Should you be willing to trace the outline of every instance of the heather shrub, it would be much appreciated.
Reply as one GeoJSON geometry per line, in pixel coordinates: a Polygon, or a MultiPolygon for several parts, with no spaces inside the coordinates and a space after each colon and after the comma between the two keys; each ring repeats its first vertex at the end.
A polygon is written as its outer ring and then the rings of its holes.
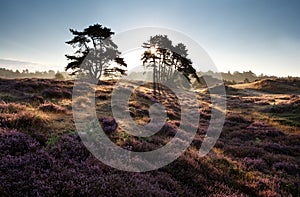
{"type": "MultiPolygon", "coordinates": [[[[97,113],[100,112],[99,121],[103,129],[110,139],[122,148],[133,151],[151,151],[163,146],[175,135],[179,126],[198,127],[198,131],[190,147],[178,158],[168,165],[155,171],[140,173],[131,173],[117,170],[104,164],[93,156],[82,143],[78,135],[74,134],[60,134],[61,130],[57,131],[55,127],[48,127],[46,120],[29,111],[23,113],[24,109],[33,110],[38,109],[45,112],[64,113],[64,108],[53,103],[41,104],[50,98],[65,98],[64,92],[71,92],[72,82],[62,82],[53,80],[27,79],[18,84],[12,80],[0,80],[1,99],[6,95],[12,96],[11,103],[0,102],[0,196],[152,196],[299,196],[299,176],[300,136],[295,128],[293,133],[282,127],[272,126],[266,120],[252,121],[260,117],[254,117],[252,112],[260,108],[271,110],[272,106],[260,106],[272,101],[267,97],[241,97],[237,95],[228,98],[228,111],[224,128],[212,151],[204,157],[199,157],[198,152],[206,133],[211,113],[210,100],[209,96],[202,93],[198,94],[200,109],[200,123],[180,123],[180,105],[176,103],[177,97],[169,91],[165,91],[161,100],[155,100],[150,87],[143,86],[132,94],[128,110],[138,123],[147,122],[149,107],[153,102],[161,102],[165,107],[168,117],[168,121],[159,132],[150,137],[136,137],[122,131],[115,119],[111,117],[109,97],[113,87],[113,81],[104,82],[96,90],[96,98],[104,100],[97,103],[97,113]],[[22,105],[15,103],[19,101],[26,104],[22,105]],[[33,104],[34,97],[38,101],[33,104]],[[44,96],[33,97],[41,94],[44,96]]],[[[292,111],[283,111],[289,113],[297,112],[299,104],[299,96],[288,97],[276,106],[292,111]]],[[[84,94],[74,101],[83,108],[91,104],[88,95],[84,94]]],[[[93,130],[92,125],[87,128],[87,137],[102,141],[93,130]]],[[[151,165],[148,159],[139,161],[135,158],[130,158],[144,165],[151,165]]],[[[90,85],[86,83],[77,93],[86,92],[90,85]]],[[[109,155],[111,150],[100,143],[100,150],[105,150],[109,155]]],[[[124,84],[124,91],[129,91],[130,84],[124,84]]],[[[283,100],[272,95],[273,101],[283,100]]],[[[156,155],[162,159],[167,155],[156,155]]],[[[65,120],[71,122],[68,116],[65,120]]],[[[121,112],[123,106],[119,106],[121,112]]]]}
{"type": "Polygon", "coordinates": [[[25,195],[34,196],[41,194],[45,194],[52,195],[54,188],[49,182],[49,177],[53,176],[56,173],[50,173],[51,167],[53,164],[53,159],[49,158],[48,154],[43,151],[37,151],[39,152],[30,153],[19,156],[15,156],[7,155],[1,158],[0,163],[0,170],[1,174],[0,179],[0,188],[2,193],[5,193],[11,196],[21,196],[25,195]]]}
{"type": "Polygon", "coordinates": [[[162,172],[146,173],[133,173],[118,171],[104,165],[88,154],[81,151],[85,149],[81,144],[77,136],[73,135],[63,135],[57,143],[46,148],[18,156],[18,157],[7,155],[1,158],[0,163],[0,189],[1,193],[14,196],[21,196],[25,194],[31,196],[45,195],[56,196],[99,196],[103,195],[112,196],[124,196],[125,193],[128,196],[176,196],[180,195],[191,196],[195,195],[187,188],[167,173],[162,172]]]}
{"type": "Polygon", "coordinates": [[[266,124],[266,123],[259,121],[255,121],[246,128],[246,132],[250,133],[257,138],[275,137],[284,136],[284,134],[283,132],[278,130],[271,126],[266,124]]]}
{"type": "Polygon", "coordinates": [[[243,128],[247,126],[252,122],[246,119],[241,115],[235,114],[228,114],[226,117],[225,121],[224,126],[230,128],[236,126],[240,127],[238,128],[243,128]]]}
{"type": "Polygon", "coordinates": [[[241,100],[243,101],[241,102],[246,103],[253,103],[257,100],[253,98],[245,98],[241,100]]]}
{"type": "Polygon", "coordinates": [[[21,111],[26,109],[26,107],[27,106],[16,103],[9,103],[1,102],[0,105],[0,113],[17,113],[21,111]]]}
{"type": "Polygon", "coordinates": [[[245,119],[242,115],[236,114],[229,114],[226,118],[227,121],[239,124],[241,123],[245,123],[248,124],[252,122],[250,121],[245,119]]]}
{"type": "Polygon", "coordinates": [[[135,94],[135,95],[144,99],[152,102],[156,102],[156,99],[152,96],[154,95],[149,95],[144,93],[140,91],[137,91],[136,89],[135,94]]]}
{"type": "Polygon", "coordinates": [[[260,105],[270,105],[268,101],[266,100],[259,100],[261,101],[256,101],[255,104],[260,105]]]}
{"type": "Polygon", "coordinates": [[[101,123],[103,130],[106,134],[109,134],[113,132],[117,129],[118,125],[115,119],[113,118],[100,118],[99,121],[101,123]]]}
{"type": "Polygon", "coordinates": [[[255,140],[256,138],[256,137],[255,133],[252,132],[248,130],[237,130],[233,131],[229,133],[229,137],[233,139],[234,138],[238,138],[243,141],[255,140]]]}
{"type": "Polygon", "coordinates": [[[64,135],[60,137],[59,136],[57,140],[56,138],[56,143],[53,143],[53,145],[50,144],[48,147],[50,155],[57,159],[68,159],[78,161],[85,161],[88,157],[90,154],[88,150],[86,148],[82,143],[79,136],[77,135],[64,135]]]}
{"type": "Polygon", "coordinates": [[[17,156],[22,155],[31,151],[35,151],[39,146],[39,143],[29,135],[19,132],[15,130],[4,129],[0,128],[0,155],[1,157],[6,155],[17,156]]]}
{"type": "Polygon", "coordinates": [[[46,122],[46,120],[45,120],[39,116],[29,112],[19,112],[21,113],[13,114],[0,114],[0,125],[3,127],[7,127],[7,128],[24,130],[25,131],[40,130],[44,128],[45,128],[46,122]]]}
{"type": "Polygon", "coordinates": [[[98,90],[95,92],[96,98],[97,98],[101,100],[111,99],[109,98],[111,97],[110,93],[105,91],[101,89],[102,90],[98,90]]]}
{"type": "MultiPolygon", "coordinates": [[[[148,141],[142,140],[138,140],[134,138],[130,138],[126,143],[125,146],[130,148],[131,151],[139,152],[143,152],[155,150],[155,149],[160,148],[161,144],[163,144],[164,143],[162,139],[160,139],[157,137],[150,137],[152,138],[148,141]]],[[[143,162],[145,161],[140,161],[143,162]]]]}
{"type": "Polygon", "coordinates": [[[215,146],[217,148],[224,148],[225,144],[222,140],[219,139],[216,143],[215,146]]]}
{"type": "MultiPolygon", "coordinates": [[[[17,96],[10,94],[6,93],[2,93],[1,95],[0,93],[0,101],[3,102],[16,102],[18,100],[17,96]]],[[[1,92],[1,88],[0,90],[1,92]]]]}
{"type": "Polygon", "coordinates": [[[50,102],[48,103],[46,103],[39,106],[39,109],[45,112],[63,113],[66,113],[67,110],[65,108],[58,105],[54,104],[50,102]]]}
{"type": "Polygon", "coordinates": [[[258,170],[262,172],[266,172],[268,170],[268,166],[263,159],[259,158],[253,158],[245,157],[242,161],[248,169],[253,170],[258,170]]]}
{"type": "Polygon", "coordinates": [[[287,161],[288,162],[296,162],[294,158],[290,156],[286,155],[278,154],[274,154],[267,152],[266,152],[264,156],[262,158],[271,168],[273,164],[279,162],[287,161]]]}
{"type": "Polygon", "coordinates": [[[265,151],[261,148],[256,147],[252,146],[244,145],[240,145],[242,146],[225,146],[225,148],[224,152],[227,154],[234,156],[234,157],[243,158],[247,157],[252,158],[257,158],[262,157],[265,153],[265,151]]]}
{"type": "Polygon", "coordinates": [[[276,154],[280,154],[291,155],[292,153],[289,148],[289,147],[275,143],[269,143],[264,146],[264,150],[265,150],[271,153],[276,154]]]}
{"type": "Polygon", "coordinates": [[[27,95],[25,96],[20,99],[22,101],[20,102],[25,102],[36,105],[39,105],[45,102],[43,97],[42,96],[34,95],[27,95]]]}
{"type": "Polygon", "coordinates": [[[299,147],[300,149],[300,135],[298,134],[299,135],[295,134],[290,134],[292,135],[282,136],[278,139],[280,139],[280,143],[286,145],[286,146],[299,147]]]}
{"type": "Polygon", "coordinates": [[[287,102],[282,103],[275,105],[274,105],[270,108],[265,110],[266,112],[275,113],[283,113],[287,112],[294,113],[298,113],[300,110],[300,100],[299,98],[295,98],[293,97],[292,99],[290,98],[287,99],[291,99],[287,102]]]}
{"type": "Polygon", "coordinates": [[[14,81],[14,88],[21,91],[25,92],[32,93],[39,91],[46,88],[50,86],[51,84],[49,80],[42,79],[30,78],[32,79],[27,78],[29,79],[22,79],[14,81]]]}
{"type": "Polygon", "coordinates": [[[165,123],[159,132],[160,133],[165,136],[172,137],[174,137],[175,136],[177,132],[177,128],[171,124],[167,122],[168,123],[165,123]]]}
{"type": "Polygon", "coordinates": [[[175,180],[179,182],[186,187],[192,192],[194,196],[211,196],[216,194],[220,194],[224,193],[233,194],[238,190],[238,183],[233,181],[235,180],[228,176],[228,172],[224,173],[213,159],[211,162],[213,163],[208,162],[206,158],[199,159],[196,155],[190,152],[186,152],[176,160],[161,170],[171,174],[175,180]],[[227,185],[228,189],[223,188],[223,186],[219,183],[223,183],[227,185]],[[230,188],[235,185],[236,189],[230,188]]]}
{"type": "Polygon", "coordinates": [[[279,171],[277,170],[282,170],[289,174],[294,175],[300,175],[300,169],[298,164],[293,163],[284,161],[282,161],[274,163],[272,167],[276,170],[279,171]]]}
{"type": "Polygon", "coordinates": [[[68,99],[72,98],[72,93],[67,89],[65,89],[57,87],[49,87],[51,88],[44,89],[42,92],[42,96],[46,98],[70,98],[68,99]]]}
{"type": "Polygon", "coordinates": [[[82,108],[84,109],[88,107],[91,103],[90,99],[88,97],[84,96],[80,96],[78,97],[74,100],[73,101],[76,107],[78,108],[82,108]]]}

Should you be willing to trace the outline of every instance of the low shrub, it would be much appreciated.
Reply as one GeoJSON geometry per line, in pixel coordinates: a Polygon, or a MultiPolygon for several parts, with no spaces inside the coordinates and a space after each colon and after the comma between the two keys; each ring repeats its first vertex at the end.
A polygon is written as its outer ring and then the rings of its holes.
{"type": "Polygon", "coordinates": [[[248,169],[253,170],[260,170],[258,171],[264,172],[268,170],[268,166],[264,160],[260,158],[253,158],[245,157],[242,161],[248,169]]]}
{"type": "Polygon", "coordinates": [[[84,161],[89,157],[90,153],[82,143],[79,136],[77,135],[72,134],[70,135],[64,135],[60,137],[57,137],[56,142],[53,143],[48,146],[49,151],[48,151],[54,158],[59,159],[67,160],[68,159],[78,161],[84,161]]]}
{"type": "Polygon", "coordinates": [[[0,113],[17,113],[21,111],[26,109],[26,107],[27,106],[16,103],[9,103],[1,102],[0,105],[0,113]]]}
{"type": "Polygon", "coordinates": [[[193,196],[193,194],[188,188],[177,181],[167,173],[157,171],[153,173],[136,173],[124,172],[112,169],[93,158],[81,143],[79,137],[75,135],[63,135],[56,143],[41,149],[16,156],[5,154],[0,160],[0,191],[2,195],[17,196],[21,196],[25,195],[32,196],[46,195],[53,196],[100,196],[104,194],[108,196],[124,196],[125,193],[131,196],[176,196],[180,195],[189,196],[193,196]]]}
{"type": "Polygon", "coordinates": [[[269,143],[264,146],[264,150],[265,150],[273,154],[279,154],[290,155],[292,154],[289,148],[289,147],[275,143],[269,143]]]}
{"type": "Polygon", "coordinates": [[[118,125],[115,119],[113,118],[100,118],[99,120],[102,126],[103,130],[106,134],[109,134],[113,132],[117,129],[118,125]]]}
{"type": "Polygon", "coordinates": [[[6,155],[17,156],[22,155],[29,152],[34,151],[39,147],[39,143],[29,135],[19,132],[15,130],[5,129],[0,128],[0,153],[1,157],[6,155]]]}
{"type": "Polygon", "coordinates": [[[45,112],[49,112],[60,113],[66,113],[67,110],[63,107],[60,106],[52,103],[46,103],[41,105],[40,104],[39,109],[45,112]]]}
{"type": "Polygon", "coordinates": [[[12,114],[0,114],[0,123],[1,127],[4,127],[14,129],[18,129],[23,131],[27,131],[40,130],[46,127],[46,123],[48,122],[39,116],[29,112],[18,112],[20,113],[12,114]]]}
{"type": "Polygon", "coordinates": [[[68,98],[68,99],[72,98],[72,94],[69,90],[57,87],[49,87],[51,88],[44,89],[42,92],[42,96],[45,98],[68,98]]]}
{"type": "Polygon", "coordinates": [[[246,145],[242,145],[237,147],[235,146],[225,146],[225,150],[224,151],[225,153],[233,156],[239,158],[243,158],[247,157],[252,158],[257,158],[262,157],[265,153],[265,151],[261,148],[246,145]]]}
{"type": "Polygon", "coordinates": [[[277,162],[273,164],[273,168],[275,168],[277,170],[282,170],[289,174],[295,175],[297,175],[295,174],[300,175],[300,170],[299,165],[294,163],[284,161],[278,162],[277,162]]]}

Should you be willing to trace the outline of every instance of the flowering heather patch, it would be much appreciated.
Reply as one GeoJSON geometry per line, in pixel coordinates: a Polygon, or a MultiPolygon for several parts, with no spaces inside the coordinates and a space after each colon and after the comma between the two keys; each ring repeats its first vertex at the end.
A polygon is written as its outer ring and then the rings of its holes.
{"type": "Polygon", "coordinates": [[[286,135],[281,131],[261,121],[254,121],[253,123],[249,125],[246,129],[247,131],[252,133],[253,136],[261,138],[272,137],[278,137],[286,135]]]}
{"type": "Polygon", "coordinates": [[[300,173],[300,169],[299,164],[297,164],[285,161],[280,161],[282,162],[278,162],[274,163],[272,167],[276,169],[277,170],[282,170],[289,174],[293,175],[298,174],[299,177],[300,173]]]}
{"type": "Polygon", "coordinates": [[[45,120],[39,116],[29,112],[18,112],[20,113],[12,114],[0,114],[0,123],[1,127],[14,129],[18,129],[24,131],[28,131],[39,130],[45,128],[46,124],[46,120],[45,120]]]}
{"type": "MultiPolygon", "coordinates": [[[[31,196],[46,195],[59,196],[63,195],[72,196],[76,195],[89,196],[99,196],[103,195],[112,196],[122,196],[126,194],[129,196],[139,196],[143,195],[150,196],[171,196],[186,195],[193,196],[193,194],[185,187],[175,180],[168,174],[163,172],[147,173],[131,173],[114,170],[102,164],[93,158],[81,143],[79,137],[74,135],[64,135],[58,140],[56,144],[39,149],[33,149],[20,155],[12,154],[14,155],[6,154],[1,157],[0,164],[0,192],[5,195],[22,196],[25,194],[31,196]]],[[[10,135],[6,136],[6,140],[14,140],[20,133],[15,133],[10,135]]],[[[9,144],[1,145],[1,148],[10,149],[9,144]]],[[[31,142],[29,137],[20,135],[31,142]]]]}
{"type": "Polygon", "coordinates": [[[0,128],[0,157],[8,155],[15,156],[19,156],[29,152],[34,151],[39,147],[39,143],[30,136],[26,134],[19,132],[15,130],[4,129],[0,128]]]}
{"type": "Polygon", "coordinates": [[[269,101],[265,100],[259,100],[261,101],[256,101],[255,104],[260,105],[270,105],[269,101]]]}
{"type": "Polygon", "coordinates": [[[66,113],[67,110],[65,108],[58,105],[54,104],[50,102],[48,103],[46,103],[39,106],[39,109],[45,112],[63,113],[66,113]]]}
{"type": "Polygon", "coordinates": [[[265,150],[271,153],[276,154],[280,154],[289,155],[293,154],[293,151],[291,151],[290,147],[283,145],[281,145],[277,143],[267,143],[266,145],[265,143],[264,150],[265,150]]]}
{"type": "Polygon", "coordinates": [[[27,106],[16,103],[9,103],[1,102],[0,105],[0,113],[17,113],[21,111],[26,109],[26,107],[27,106]]]}
{"type": "Polygon", "coordinates": [[[249,124],[250,122],[250,121],[246,119],[241,115],[243,114],[231,114],[229,113],[226,117],[226,119],[227,121],[232,123],[243,124],[243,123],[245,124],[249,124]]]}
{"type": "Polygon", "coordinates": [[[100,120],[99,120],[102,125],[103,131],[108,134],[110,134],[116,130],[118,126],[118,125],[115,119],[113,118],[100,118],[100,120]]]}
{"type": "MultiPolygon", "coordinates": [[[[2,100],[8,96],[6,102],[0,102],[0,196],[152,196],[299,196],[300,156],[300,136],[298,130],[290,127],[291,131],[271,123],[267,120],[271,107],[283,109],[272,112],[272,116],[286,113],[287,108],[291,114],[296,115],[299,103],[299,96],[280,96],[240,95],[239,89],[227,99],[228,109],[226,117],[226,122],[220,137],[209,154],[204,157],[199,157],[198,152],[207,131],[211,114],[210,96],[199,92],[200,121],[197,133],[190,147],[186,152],[173,162],[158,170],[141,173],[130,173],[117,170],[105,165],[98,160],[86,149],[77,134],[65,134],[71,131],[68,126],[73,124],[71,115],[67,113],[60,113],[61,106],[71,109],[70,95],[66,96],[64,92],[70,92],[73,82],[38,79],[6,80],[0,80],[0,91],[6,93],[0,95],[2,100]],[[48,112],[60,112],[55,114],[48,114],[53,123],[45,119],[37,114],[47,114],[48,112]],[[257,115],[263,109],[268,110],[263,120],[257,115]],[[39,101],[33,104],[32,98],[37,97],[49,103],[43,104],[39,101]],[[50,98],[59,99],[58,104],[49,102],[50,98]],[[268,102],[270,105],[259,102],[268,102]]],[[[133,93],[129,102],[130,112],[135,121],[145,123],[149,115],[149,106],[156,102],[160,102],[165,106],[167,113],[167,123],[154,135],[150,137],[136,137],[123,132],[112,115],[109,102],[114,82],[108,80],[96,88],[96,112],[103,128],[110,139],[118,145],[128,150],[141,152],[154,150],[163,146],[175,136],[178,126],[188,124],[180,122],[180,106],[174,94],[168,92],[165,96],[165,100],[159,100],[153,98],[151,87],[143,86],[133,93]]],[[[91,101],[84,95],[74,101],[84,109],[91,101]]],[[[130,83],[124,83],[124,91],[129,91],[130,83]]],[[[90,88],[87,83],[82,89],[90,88]]],[[[197,127],[196,123],[190,125],[197,127]]]]}
{"type": "Polygon", "coordinates": [[[59,87],[49,87],[51,88],[44,89],[41,94],[45,98],[69,98],[69,100],[72,96],[72,92],[66,89],[63,89],[59,87]]]}
{"type": "Polygon", "coordinates": [[[254,158],[261,158],[265,153],[266,152],[262,149],[254,146],[246,145],[242,145],[238,146],[225,146],[225,153],[233,156],[239,158],[247,158],[245,157],[254,158]]]}
{"type": "Polygon", "coordinates": [[[255,158],[245,157],[242,161],[246,166],[248,169],[252,170],[256,170],[264,172],[264,171],[268,169],[268,167],[266,163],[263,159],[259,158],[255,158]]]}
{"type": "Polygon", "coordinates": [[[90,153],[81,142],[80,137],[76,135],[64,135],[60,137],[59,138],[56,143],[52,145],[51,144],[47,147],[50,155],[57,159],[66,160],[70,159],[78,162],[85,161],[90,155],[90,153]]]}

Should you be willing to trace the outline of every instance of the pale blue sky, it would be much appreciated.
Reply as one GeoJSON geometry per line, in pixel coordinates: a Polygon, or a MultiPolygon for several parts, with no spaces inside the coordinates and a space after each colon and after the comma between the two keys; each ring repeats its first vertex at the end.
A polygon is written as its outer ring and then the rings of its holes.
{"type": "Polygon", "coordinates": [[[180,31],[199,43],[209,54],[220,71],[246,71],[251,70],[258,74],[263,73],[271,75],[285,76],[289,75],[300,76],[300,1],[284,0],[216,0],[205,1],[195,0],[171,0],[167,1],[157,0],[150,1],[138,0],[118,1],[114,0],[108,1],[86,1],[60,0],[44,1],[35,0],[19,1],[0,1],[0,22],[1,26],[0,37],[0,59],[9,59],[39,63],[49,65],[40,69],[54,68],[62,70],[67,63],[64,54],[72,52],[72,48],[63,42],[72,38],[68,28],[82,29],[91,24],[99,23],[109,27],[117,33],[134,28],[146,26],[153,26],[164,27],[180,31]]]}

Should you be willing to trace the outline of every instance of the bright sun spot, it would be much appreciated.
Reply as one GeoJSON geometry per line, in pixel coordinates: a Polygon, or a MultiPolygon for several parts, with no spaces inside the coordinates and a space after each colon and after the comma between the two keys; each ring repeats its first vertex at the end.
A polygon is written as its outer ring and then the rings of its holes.
{"type": "Polygon", "coordinates": [[[157,48],[155,47],[150,47],[150,52],[151,54],[155,54],[157,50],[157,48]]]}

